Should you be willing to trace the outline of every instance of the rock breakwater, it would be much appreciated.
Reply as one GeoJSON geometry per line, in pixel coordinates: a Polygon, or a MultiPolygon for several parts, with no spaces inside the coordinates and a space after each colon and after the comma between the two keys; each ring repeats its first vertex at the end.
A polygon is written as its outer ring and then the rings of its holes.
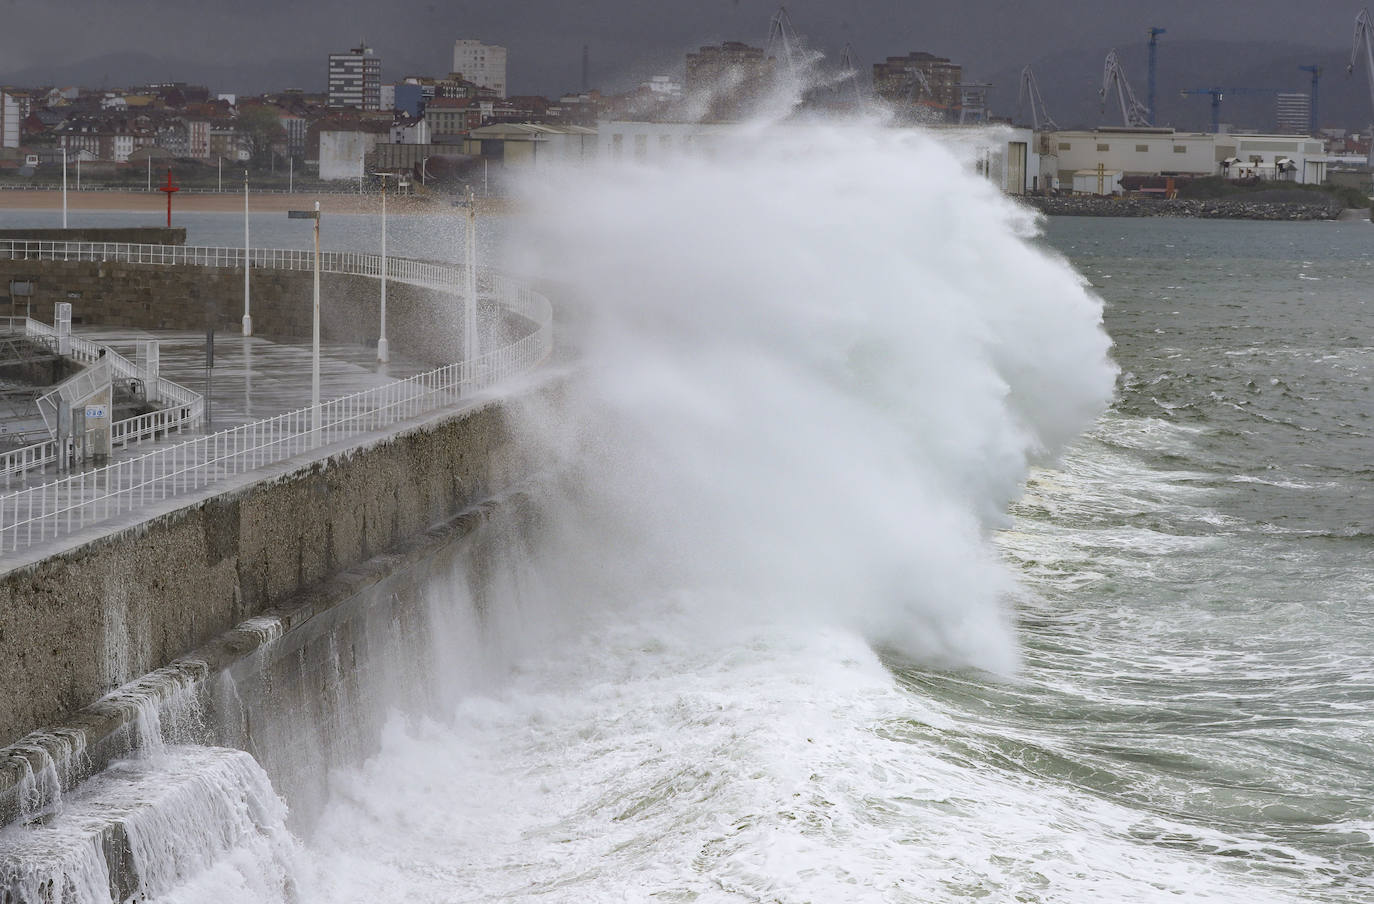
{"type": "Polygon", "coordinates": [[[1021,200],[1048,215],[1060,216],[1139,217],[1178,217],[1228,219],[1280,220],[1331,220],[1339,218],[1344,208],[1343,204],[1335,198],[1323,198],[1310,201],[1270,201],[1231,199],[1192,200],[1138,199],[1121,199],[1094,197],[1051,197],[1025,196],[1021,200]]]}

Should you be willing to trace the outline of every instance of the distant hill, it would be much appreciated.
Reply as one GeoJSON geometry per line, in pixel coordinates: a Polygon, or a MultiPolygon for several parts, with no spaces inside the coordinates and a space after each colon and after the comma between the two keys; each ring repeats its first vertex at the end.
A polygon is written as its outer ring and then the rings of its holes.
{"type": "MultiPolygon", "coordinates": [[[[1209,95],[1180,96],[1180,90],[1200,88],[1247,89],[1223,97],[1220,121],[1266,131],[1276,128],[1275,91],[1309,93],[1311,77],[1297,66],[1319,64],[1324,70],[1320,87],[1319,106],[1320,126],[1364,130],[1374,117],[1366,74],[1361,66],[1351,77],[1345,74],[1349,51],[1278,43],[1199,41],[1167,42],[1167,36],[1159,42],[1156,124],[1186,130],[1210,129],[1211,113],[1209,95]]],[[[1031,62],[1050,115],[1062,129],[1122,124],[1119,104],[1113,96],[1103,113],[1098,94],[1107,47],[1057,53],[1031,62]]],[[[988,102],[993,113],[1030,124],[1029,109],[1017,110],[1021,64],[997,72],[987,79],[996,86],[988,102]]],[[[1147,103],[1147,49],[1143,41],[1137,45],[1116,47],[1131,85],[1142,105],[1147,103]]]]}

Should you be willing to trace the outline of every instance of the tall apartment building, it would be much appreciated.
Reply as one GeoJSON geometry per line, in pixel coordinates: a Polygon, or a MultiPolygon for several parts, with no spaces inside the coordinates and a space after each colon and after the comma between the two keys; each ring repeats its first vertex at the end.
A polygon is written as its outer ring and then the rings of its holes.
{"type": "Polygon", "coordinates": [[[888,57],[885,61],[873,64],[873,82],[875,94],[898,106],[914,105],[932,108],[948,119],[957,119],[962,102],[960,85],[962,81],[962,67],[945,58],[925,52],[914,52],[902,57],[888,57]]]}
{"type": "Polygon", "coordinates": [[[761,95],[770,82],[775,66],[775,59],[767,56],[762,48],[753,47],[741,42],[727,41],[718,46],[712,45],[704,46],[686,56],[685,95],[707,104],[707,117],[714,119],[731,119],[747,113],[749,104],[761,95]]]}
{"type": "Polygon", "coordinates": [[[1309,133],[1311,112],[1310,99],[1308,93],[1279,93],[1276,97],[1277,131],[1282,134],[1296,134],[1305,135],[1309,133]]]}
{"type": "Polygon", "coordinates": [[[20,145],[21,124],[20,105],[17,98],[0,90],[0,148],[16,148],[20,145]]]}
{"type": "Polygon", "coordinates": [[[379,110],[381,106],[381,61],[365,43],[345,53],[330,54],[328,58],[328,106],[333,107],[351,107],[363,110],[379,110]]]}
{"type": "Polygon", "coordinates": [[[477,40],[461,39],[454,42],[452,72],[477,85],[491,89],[502,99],[507,98],[507,48],[497,45],[486,45],[477,40]]]}

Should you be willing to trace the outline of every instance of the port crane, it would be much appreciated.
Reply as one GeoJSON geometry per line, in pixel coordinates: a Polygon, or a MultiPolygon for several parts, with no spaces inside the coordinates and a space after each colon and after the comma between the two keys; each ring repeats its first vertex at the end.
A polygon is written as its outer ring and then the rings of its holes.
{"type": "Polygon", "coordinates": [[[927,77],[923,71],[914,67],[907,67],[905,71],[911,76],[911,83],[908,101],[914,106],[919,99],[922,92],[928,97],[934,99],[934,93],[927,77]]]}
{"type": "Polygon", "coordinates": [[[1027,65],[1021,70],[1020,89],[1018,100],[1018,109],[1024,101],[1029,100],[1033,131],[1040,132],[1042,122],[1046,130],[1057,131],[1058,127],[1049,115],[1036,79],[1031,67],[1027,65]]]}
{"type": "Polygon", "coordinates": [[[797,34],[784,5],[780,5],[770,22],[769,34],[765,46],[770,55],[777,56],[777,50],[781,49],[781,55],[790,73],[795,73],[797,69],[799,45],[797,34]]]}
{"type": "Polygon", "coordinates": [[[1303,73],[1311,73],[1312,79],[1312,106],[1308,113],[1308,122],[1307,131],[1315,136],[1319,121],[1316,115],[1316,91],[1322,84],[1322,66],[1297,66],[1303,73]]]}
{"type": "Polygon", "coordinates": [[[1103,83],[1099,93],[1104,111],[1109,92],[1115,87],[1122,111],[1123,125],[1130,127],[1149,127],[1151,123],[1149,110],[1139,103],[1130,86],[1116,51],[1112,49],[1108,54],[1104,62],[1103,83]]]}
{"type": "MultiPolygon", "coordinates": [[[[1374,24],[1371,20],[1369,9],[1365,8],[1360,11],[1356,18],[1351,57],[1347,69],[1347,75],[1352,74],[1362,45],[1364,50],[1372,103],[1374,103],[1374,24]]],[[[1369,158],[1370,165],[1374,165],[1374,143],[1372,143],[1369,158]]]]}
{"type": "Polygon", "coordinates": [[[1156,117],[1156,83],[1158,36],[1166,33],[1166,29],[1152,26],[1149,30],[1148,52],[1148,73],[1147,94],[1149,124],[1154,126],[1156,117]]]}
{"type": "Polygon", "coordinates": [[[842,49],[839,61],[840,75],[841,81],[849,81],[854,94],[854,103],[859,104],[863,103],[864,95],[860,80],[860,70],[852,46],[847,43],[842,49]]]}

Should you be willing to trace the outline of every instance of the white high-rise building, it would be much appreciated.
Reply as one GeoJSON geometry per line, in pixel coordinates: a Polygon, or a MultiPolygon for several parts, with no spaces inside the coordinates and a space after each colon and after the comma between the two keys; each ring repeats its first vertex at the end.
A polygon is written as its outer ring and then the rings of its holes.
{"type": "Polygon", "coordinates": [[[1276,113],[1278,132],[1284,134],[1308,134],[1310,129],[1310,117],[1311,111],[1309,94],[1304,93],[1279,93],[1276,97],[1276,113]]]}
{"type": "Polygon", "coordinates": [[[328,105],[332,107],[353,107],[358,109],[375,111],[381,109],[381,61],[365,43],[345,53],[328,54],[328,105]]]}
{"type": "Polygon", "coordinates": [[[18,99],[0,90],[0,147],[7,148],[16,148],[20,145],[21,123],[21,112],[18,99]]]}
{"type": "Polygon", "coordinates": [[[486,45],[477,40],[461,39],[454,42],[453,72],[461,75],[463,79],[496,91],[501,98],[507,97],[506,73],[507,67],[507,48],[496,45],[486,45]]]}

